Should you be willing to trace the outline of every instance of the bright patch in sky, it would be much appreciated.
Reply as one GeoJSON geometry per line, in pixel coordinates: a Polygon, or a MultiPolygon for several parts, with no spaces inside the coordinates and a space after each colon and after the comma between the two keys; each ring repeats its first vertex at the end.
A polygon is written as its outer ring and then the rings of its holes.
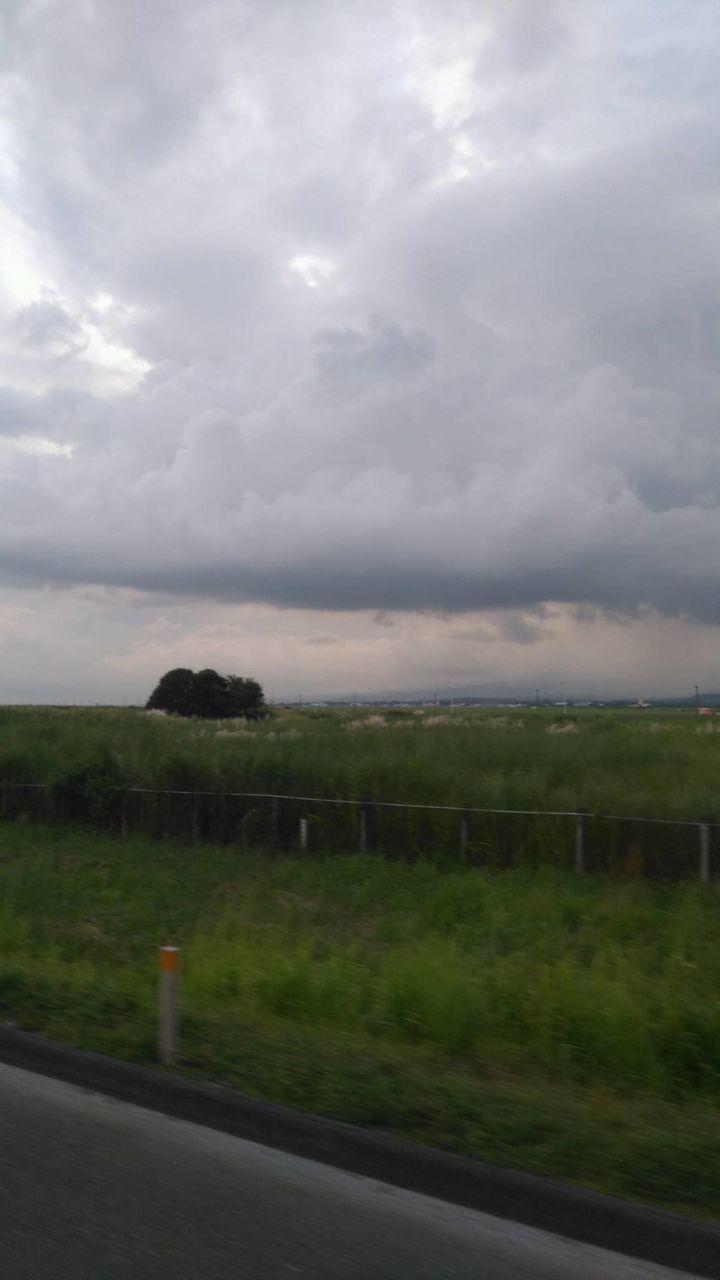
{"type": "Polygon", "coordinates": [[[124,386],[129,387],[134,386],[151,367],[150,363],[119,343],[108,338],[98,326],[83,318],[79,323],[87,344],[84,353],[85,358],[100,370],[106,372],[118,388],[124,386]]]}
{"type": "Polygon", "coordinates": [[[103,315],[110,311],[115,306],[115,301],[111,294],[100,292],[90,299],[90,306],[98,314],[103,315]]]}
{"type": "Polygon", "coordinates": [[[0,285],[5,292],[19,304],[29,304],[41,296],[45,283],[42,272],[33,260],[35,256],[31,237],[19,218],[15,217],[10,209],[0,204],[0,235],[2,239],[3,249],[0,261],[0,285]]]}
{"type": "Polygon", "coordinates": [[[458,127],[465,123],[472,113],[476,96],[474,77],[475,60],[471,57],[461,57],[447,64],[426,70],[418,75],[415,82],[421,99],[425,101],[430,110],[435,128],[439,130],[458,127]]]}
{"type": "Polygon", "coordinates": [[[59,457],[72,458],[74,448],[73,444],[61,444],[56,441],[40,437],[24,436],[18,436],[13,438],[0,438],[0,456],[4,453],[8,454],[15,453],[38,457],[59,457]]]}
{"type": "Polygon", "coordinates": [[[295,254],[288,264],[289,270],[300,278],[307,287],[315,288],[331,278],[337,272],[337,265],[330,259],[317,255],[305,253],[295,254]]]}

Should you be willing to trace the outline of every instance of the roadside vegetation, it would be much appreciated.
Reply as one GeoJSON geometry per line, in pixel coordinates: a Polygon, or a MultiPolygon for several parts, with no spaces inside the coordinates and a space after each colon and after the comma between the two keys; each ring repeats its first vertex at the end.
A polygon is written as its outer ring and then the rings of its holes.
{"type": "MultiPolygon", "coordinates": [[[[155,948],[170,940],[182,948],[182,1070],[229,1082],[248,1093],[644,1201],[717,1217],[720,1203],[720,889],[716,886],[613,883],[603,876],[574,877],[553,867],[487,871],[422,860],[413,864],[340,852],[333,857],[269,857],[266,851],[199,845],[192,849],[65,826],[0,822],[0,1017],[74,1044],[141,1061],[155,1060],[155,948]]],[[[97,716],[90,731],[107,735],[113,717],[97,716]]],[[[175,725],[146,730],[172,736],[175,725]]]]}
{"type": "Polygon", "coordinates": [[[155,1060],[155,949],[169,939],[182,947],[183,1070],[230,1083],[249,1093],[626,1196],[717,1218],[720,1201],[720,896],[717,828],[711,831],[712,885],[699,885],[697,828],[594,820],[587,831],[587,875],[572,876],[574,818],[470,814],[463,848],[458,812],[369,807],[365,856],[359,854],[359,811],[352,806],[220,797],[215,792],[251,792],[508,809],[562,810],[691,821],[715,816],[720,743],[715,721],[672,712],[534,709],[278,709],[259,721],[182,719],[137,710],[2,708],[0,723],[0,1016],[71,1043],[140,1061],[155,1060]],[[308,850],[298,853],[299,817],[307,819],[308,850]]]}
{"type": "MultiPolygon", "coordinates": [[[[716,781],[720,772],[720,721],[674,712],[597,710],[424,708],[274,710],[265,720],[197,720],[130,710],[2,708],[0,712],[0,785],[6,816],[86,820],[109,831],[123,829],[152,836],[291,848],[297,845],[299,818],[308,819],[310,849],[358,848],[358,811],[351,806],[282,802],[274,819],[270,799],[221,801],[210,794],[197,804],[189,798],[123,792],[127,787],[185,792],[254,792],[375,801],[368,820],[367,848],[399,856],[442,854],[458,859],[461,823],[457,812],[381,808],[378,802],[516,810],[560,811],[693,821],[719,818],[716,781]],[[44,783],[50,789],[43,795],[3,784],[44,783]]],[[[684,878],[697,875],[698,832],[692,827],[616,823],[598,819],[587,828],[588,866],[616,875],[650,874],[684,878]]],[[[574,835],[573,819],[472,813],[468,819],[466,855],[478,865],[501,866],[538,863],[571,866],[574,835]]],[[[719,871],[716,833],[712,835],[713,868],[719,871]]]]}
{"type": "Polygon", "coordinates": [[[238,788],[244,782],[337,797],[368,795],[377,799],[543,809],[575,809],[694,819],[715,811],[720,760],[720,719],[697,720],[691,713],[585,710],[433,708],[272,710],[268,718],[257,723],[243,720],[203,721],[122,709],[4,708],[0,708],[0,780],[56,782],[94,764],[120,780],[150,787],[238,788]]]}

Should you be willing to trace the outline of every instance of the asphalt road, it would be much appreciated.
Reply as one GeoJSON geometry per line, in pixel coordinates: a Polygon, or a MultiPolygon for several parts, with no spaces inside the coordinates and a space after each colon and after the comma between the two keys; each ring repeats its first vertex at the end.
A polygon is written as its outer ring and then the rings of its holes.
{"type": "Polygon", "coordinates": [[[0,1065],[0,1272],[4,1280],[225,1280],[445,1280],[680,1280],[682,1273],[639,1261],[336,1170],[11,1067],[0,1065]]]}

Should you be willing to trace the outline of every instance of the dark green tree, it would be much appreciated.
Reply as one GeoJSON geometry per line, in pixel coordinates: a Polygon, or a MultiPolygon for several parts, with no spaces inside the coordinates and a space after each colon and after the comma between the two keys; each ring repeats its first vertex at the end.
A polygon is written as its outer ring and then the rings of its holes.
{"type": "Polygon", "coordinates": [[[148,710],[160,710],[181,716],[214,719],[237,717],[259,719],[267,714],[262,687],[254,679],[232,675],[224,676],[212,669],[204,669],[196,673],[187,668],[177,668],[168,672],[162,677],[146,704],[148,710]]]}
{"type": "Polygon", "coordinates": [[[262,719],[267,713],[263,691],[259,683],[253,678],[228,675],[227,679],[229,703],[232,709],[229,713],[233,716],[243,717],[253,720],[262,719]]]}
{"type": "Polygon", "coordinates": [[[146,704],[148,710],[154,709],[184,716],[190,716],[196,714],[194,710],[194,686],[195,676],[191,669],[177,668],[169,671],[161,678],[146,704]]]}
{"type": "Polygon", "coordinates": [[[195,674],[193,685],[193,710],[191,714],[202,718],[211,719],[223,718],[231,714],[229,710],[229,698],[228,683],[226,678],[213,669],[203,669],[195,674]]]}

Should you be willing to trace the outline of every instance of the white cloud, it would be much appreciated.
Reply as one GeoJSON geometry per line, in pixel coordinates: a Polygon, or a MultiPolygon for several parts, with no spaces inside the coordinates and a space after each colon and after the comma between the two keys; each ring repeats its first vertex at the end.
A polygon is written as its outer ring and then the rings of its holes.
{"type": "Polygon", "coordinates": [[[306,253],[300,253],[295,255],[289,260],[288,269],[300,277],[309,288],[315,288],[334,275],[338,267],[331,259],[314,254],[306,253]]]}
{"type": "MultiPolygon", "coordinates": [[[[476,55],[465,53],[446,60],[438,60],[435,44],[429,36],[416,35],[411,43],[411,62],[415,64],[406,82],[410,90],[416,92],[420,100],[429,110],[434,128],[440,130],[462,126],[472,115],[479,97],[478,87],[475,78],[476,55]]],[[[463,32],[463,44],[467,35],[463,32]]]]}
{"type": "MultiPolygon", "coordinates": [[[[445,0],[261,5],[211,0],[157,7],[104,0],[53,1],[7,14],[0,218],[9,248],[0,285],[0,567],[7,582],[93,584],[218,601],[218,607],[279,605],[347,616],[361,634],[360,611],[523,612],[550,601],[632,613],[643,603],[671,617],[717,618],[720,451],[715,421],[720,367],[717,243],[719,90],[712,48],[720,23],[714,6],[572,4],[569,0],[445,0]]],[[[533,628],[514,621],[500,637],[512,647],[533,628]]],[[[313,635],[336,634],[318,621],[313,635]]]]}
{"type": "Polygon", "coordinates": [[[14,453],[38,456],[58,456],[72,458],[73,444],[60,444],[56,441],[38,436],[20,436],[0,438],[0,458],[4,452],[8,454],[14,453]]]}

